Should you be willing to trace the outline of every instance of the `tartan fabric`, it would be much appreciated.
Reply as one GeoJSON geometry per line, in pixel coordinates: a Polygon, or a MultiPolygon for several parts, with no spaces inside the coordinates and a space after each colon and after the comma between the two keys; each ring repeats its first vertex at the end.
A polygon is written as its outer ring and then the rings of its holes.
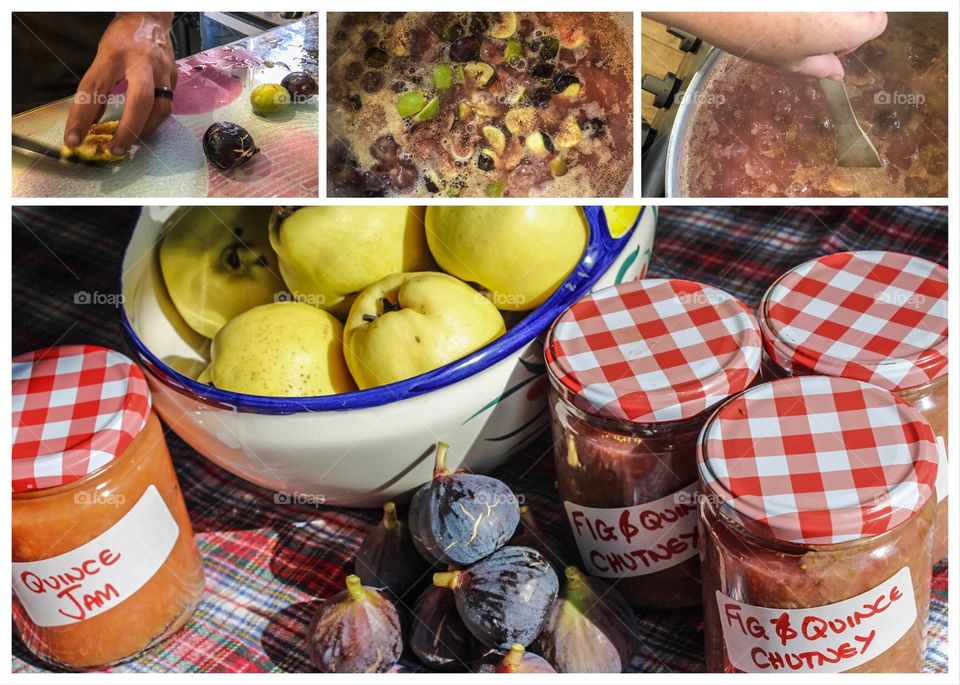
{"type": "MultiPolygon", "coordinates": [[[[207,580],[206,596],[188,626],[172,639],[114,670],[125,672],[210,671],[246,672],[311,670],[304,648],[304,634],[317,603],[341,590],[351,557],[366,531],[378,521],[382,512],[274,504],[272,493],[243,482],[202,459],[173,434],[167,436],[204,560],[207,580]]],[[[746,208],[672,208],[661,211],[649,276],[684,278],[720,287],[754,308],[770,283],[787,270],[821,254],[856,249],[882,249],[911,253],[947,265],[947,212],[928,208],[754,207],[746,208]]],[[[16,207],[13,222],[13,354],[56,344],[87,343],[125,350],[115,308],[109,304],[75,305],[74,292],[116,292],[120,255],[139,210],[135,208],[16,207]]],[[[633,670],[655,672],[695,672],[704,669],[700,611],[675,613],[640,612],[640,646],[632,664],[633,670]]],[[[523,494],[546,534],[560,534],[560,509],[553,488],[552,446],[546,434],[495,474],[523,494]]],[[[947,671],[947,563],[936,566],[932,590],[926,670],[947,671]]],[[[13,671],[38,671],[44,668],[15,640],[13,671]]],[[[404,664],[416,669],[416,661],[408,657],[404,664]]]]}
{"type": "Polygon", "coordinates": [[[755,524],[775,539],[794,543],[835,544],[880,535],[904,523],[926,504],[933,493],[939,457],[933,431],[917,409],[881,388],[854,379],[819,376],[805,376],[777,380],[753,387],[720,408],[704,427],[702,449],[698,451],[698,468],[705,487],[732,509],[732,515],[755,524]]]}

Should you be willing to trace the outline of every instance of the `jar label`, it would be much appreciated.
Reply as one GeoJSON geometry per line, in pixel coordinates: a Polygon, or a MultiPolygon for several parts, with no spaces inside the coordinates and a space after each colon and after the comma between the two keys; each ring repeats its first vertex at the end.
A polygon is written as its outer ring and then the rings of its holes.
{"type": "Polygon", "coordinates": [[[935,490],[938,503],[947,497],[948,485],[948,464],[944,440],[941,436],[937,436],[936,439],[938,450],[938,468],[935,483],[935,490]]]}
{"type": "Polygon", "coordinates": [[[616,508],[592,508],[565,501],[564,506],[586,573],[599,577],[616,578],[647,575],[664,570],[696,556],[698,552],[698,531],[696,507],[697,482],[659,499],[639,505],[616,508]]]}
{"type": "MultiPolygon", "coordinates": [[[[866,663],[888,650],[913,626],[918,614],[910,570],[905,566],[896,574],[871,590],[854,597],[824,606],[799,609],[778,609],[755,606],[736,601],[717,590],[716,597],[728,659],[736,669],[746,672],[843,672],[866,663]]],[[[779,582],[775,577],[770,582],[779,582]]]]}
{"type": "MultiPolygon", "coordinates": [[[[90,619],[117,606],[147,583],[166,561],[179,535],[179,527],[155,486],[151,485],[137,503],[116,523],[98,537],[75,549],[55,557],[29,562],[14,562],[12,572],[13,589],[33,622],[40,627],[62,626],[90,619]]],[[[104,499],[79,506],[116,506],[115,502],[104,499]]]]}

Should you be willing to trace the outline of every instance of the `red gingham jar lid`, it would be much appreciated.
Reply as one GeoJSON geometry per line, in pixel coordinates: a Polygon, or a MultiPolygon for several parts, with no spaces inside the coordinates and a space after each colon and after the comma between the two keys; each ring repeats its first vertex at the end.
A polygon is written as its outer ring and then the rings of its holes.
{"type": "Polygon", "coordinates": [[[766,350],[775,363],[792,375],[817,374],[848,377],[872,383],[892,391],[900,391],[920,386],[947,372],[948,282],[946,269],[927,260],[899,253],[878,251],[859,251],[833,254],[804,263],[785,274],[771,286],[760,305],[759,320],[766,350]]]}
{"type": "Polygon", "coordinates": [[[746,528],[778,541],[802,544],[834,544],[879,535],[898,526],[920,510],[934,492],[938,455],[934,432],[918,410],[882,388],[852,379],[821,376],[805,376],[783,379],[753,387],[720,407],[703,428],[697,458],[700,478],[707,496],[713,496],[726,506],[725,511],[746,528]]]}
{"type": "Polygon", "coordinates": [[[760,333],[754,317],[740,301],[719,289],[690,281],[674,279],[644,279],[602,289],[579,300],[555,321],[546,338],[545,356],[552,384],[570,403],[587,413],[610,419],[646,423],[689,419],[750,385],[758,371],[761,357],[760,333]]]}
{"type": "Polygon", "coordinates": [[[119,457],[146,424],[151,404],[148,386],[141,370],[126,356],[103,347],[77,345],[55,347],[23,354],[12,360],[12,477],[13,493],[24,492],[63,485],[83,478],[119,457]]]}

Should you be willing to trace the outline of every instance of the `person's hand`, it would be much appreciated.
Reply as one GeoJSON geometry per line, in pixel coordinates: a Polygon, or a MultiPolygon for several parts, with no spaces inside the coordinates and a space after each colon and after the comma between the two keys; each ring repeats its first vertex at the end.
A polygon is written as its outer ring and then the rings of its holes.
{"type": "Polygon", "coordinates": [[[123,155],[137,139],[153,132],[172,112],[172,99],[155,96],[155,88],[175,88],[177,76],[173,50],[168,34],[172,21],[172,13],[118,13],[101,38],[95,59],[84,75],[79,86],[65,126],[64,144],[73,148],[82,141],[91,126],[102,116],[109,94],[116,84],[126,79],[127,85],[120,124],[111,144],[111,153],[123,155]]]}
{"type": "Polygon", "coordinates": [[[853,51],[866,42],[880,35],[886,28],[887,18],[885,12],[769,12],[719,13],[645,13],[646,16],[686,31],[734,55],[812,77],[842,80],[844,72],[839,56],[853,51]]]}

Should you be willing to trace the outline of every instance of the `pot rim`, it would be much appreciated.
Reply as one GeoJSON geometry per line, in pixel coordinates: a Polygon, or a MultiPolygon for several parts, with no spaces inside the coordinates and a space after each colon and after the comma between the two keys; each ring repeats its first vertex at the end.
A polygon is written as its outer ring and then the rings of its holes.
{"type": "Polygon", "coordinates": [[[666,198],[689,197],[680,191],[680,155],[683,150],[680,139],[688,127],[688,121],[694,109],[693,99],[688,99],[687,94],[694,95],[702,89],[701,83],[706,81],[720,59],[729,53],[714,47],[704,60],[700,68],[691,78],[687,86],[684,90],[669,135],[666,155],[665,184],[665,194],[666,198]]]}

